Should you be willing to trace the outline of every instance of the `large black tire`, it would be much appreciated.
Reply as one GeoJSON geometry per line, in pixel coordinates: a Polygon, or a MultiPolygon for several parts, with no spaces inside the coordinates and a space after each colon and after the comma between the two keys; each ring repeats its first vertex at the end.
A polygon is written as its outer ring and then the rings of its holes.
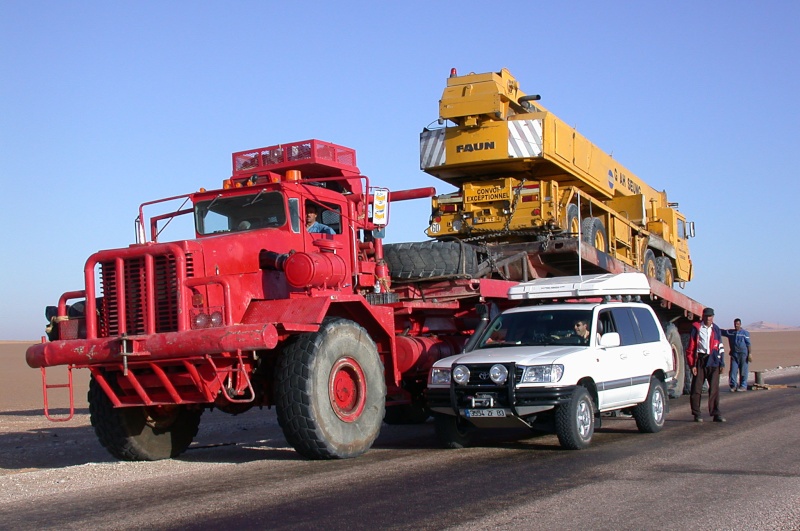
{"type": "Polygon", "coordinates": [[[605,228],[599,218],[593,217],[583,218],[581,225],[582,241],[585,243],[594,247],[603,252],[608,252],[608,241],[605,228]]]}
{"type": "Polygon", "coordinates": [[[649,278],[657,278],[657,263],[655,255],[652,249],[647,249],[644,254],[642,268],[643,273],[649,278]]]}
{"type": "Polygon", "coordinates": [[[571,236],[576,237],[579,231],[580,220],[579,219],[579,211],[577,205],[573,204],[568,204],[566,211],[566,224],[565,231],[571,234],[571,236]]]}
{"type": "Polygon", "coordinates": [[[671,323],[667,323],[664,327],[666,337],[671,347],[675,373],[674,379],[669,383],[667,391],[670,398],[677,398],[684,394],[686,377],[686,358],[681,337],[675,325],[671,323]]]}
{"type": "Polygon", "coordinates": [[[662,256],[656,259],[656,279],[669,287],[672,287],[674,282],[674,273],[671,258],[662,256]]]}
{"type": "Polygon", "coordinates": [[[435,431],[438,439],[443,447],[451,449],[459,449],[469,447],[471,443],[473,436],[477,428],[465,419],[452,415],[438,413],[434,413],[435,431]]]}
{"type": "Polygon", "coordinates": [[[331,459],[355,457],[367,452],[378,435],[384,415],[386,390],[383,367],[375,345],[364,328],[348,320],[337,318],[324,319],[319,331],[300,335],[285,348],[277,370],[276,393],[276,406],[279,423],[289,444],[304,457],[311,459],[331,459]]]}
{"type": "Polygon", "coordinates": [[[473,277],[478,271],[477,247],[458,241],[428,241],[426,242],[412,242],[384,245],[384,257],[389,268],[391,277],[397,280],[406,280],[427,279],[441,277],[473,277]]]}
{"type": "Polygon", "coordinates": [[[664,426],[667,408],[667,400],[664,388],[664,384],[657,378],[651,376],[650,386],[646,400],[633,408],[632,413],[639,431],[643,433],[655,433],[661,430],[664,426]]]}
{"type": "Polygon", "coordinates": [[[152,461],[176,457],[187,449],[198,432],[202,409],[190,409],[186,406],[130,407],[115,408],[99,384],[92,378],[89,385],[88,398],[91,423],[101,444],[115,458],[126,461],[152,461]]]}
{"type": "Polygon", "coordinates": [[[587,389],[580,386],[575,389],[569,403],[556,407],[555,418],[556,433],[561,446],[566,449],[575,450],[584,449],[590,445],[594,431],[594,403],[587,389]]]}

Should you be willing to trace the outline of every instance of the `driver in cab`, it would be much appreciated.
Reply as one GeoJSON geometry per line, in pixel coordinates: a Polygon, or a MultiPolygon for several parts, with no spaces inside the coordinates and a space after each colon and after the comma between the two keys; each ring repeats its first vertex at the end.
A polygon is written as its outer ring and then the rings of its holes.
{"type": "Polygon", "coordinates": [[[579,337],[582,345],[589,345],[590,339],[589,323],[584,320],[579,320],[574,323],[574,335],[579,337]]]}
{"type": "Polygon", "coordinates": [[[336,234],[334,230],[329,226],[317,221],[319,210],[315,205],[308,205],[306,208],[306,229],[308,233],[319,233],[331,235],[336,234]]]}

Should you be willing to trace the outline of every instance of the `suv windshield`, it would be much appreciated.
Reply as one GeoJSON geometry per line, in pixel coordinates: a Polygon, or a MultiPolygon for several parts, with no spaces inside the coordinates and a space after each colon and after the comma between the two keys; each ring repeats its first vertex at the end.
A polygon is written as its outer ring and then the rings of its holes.
{"type": "Polygon", "coordinates": [[[591,331],[594,330],[591,310],[573,310],[566,309],[562,310],[533,311],[500,314],[485,330],[477,344],[476,349],[510,346],[584,345],[588,347],[591,331]]]}
{"type": "Polygon", "coordinates": [[[272,227],[278,227],[284,225],[286,221],[286,216],[284,198],[280,192],[267,192],[262,190],[253,194],[223,197],[219,195],[213,199],[195,204],[195,221],[197,233],[203,235],[236,231],[241,231],[272,227]]]}

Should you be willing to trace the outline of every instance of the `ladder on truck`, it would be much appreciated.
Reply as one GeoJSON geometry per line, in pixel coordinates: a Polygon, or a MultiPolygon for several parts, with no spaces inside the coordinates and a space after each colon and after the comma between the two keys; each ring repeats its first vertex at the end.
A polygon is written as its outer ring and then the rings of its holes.
{"type": "Polygon", "coordinates": [[[74,416],[74,392],[72,372],[73,366],[68,364],[67,368],[68,372],[68,383],[48,384],[47,381],[46,367],[41,367],[44,410],[44,414],[47,419],[54,422],[65,422],[71,420],[74,416]],[[50,389],[62,389],[64,388],[68,389],[69,399],[69,412],[67,416],[57,416],[51,415],[50,410],[48,397],[50,389]]]}

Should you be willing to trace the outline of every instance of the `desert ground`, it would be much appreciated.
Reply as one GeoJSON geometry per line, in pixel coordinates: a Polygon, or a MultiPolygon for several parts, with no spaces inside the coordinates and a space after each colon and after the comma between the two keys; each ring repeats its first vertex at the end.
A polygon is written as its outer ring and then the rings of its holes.
{"type": "MultiPolygon", "coordinates": [[[[184,501],[159,504],[158,500],[143,502],[148,508],[137,521],[128,512],[118,521],[80,509],[87,498],[105,506],[126,506],[131,500],[117,487],[140,488],[146,493],[163,488],[175,489],[176,482],[185,481],[195,493],[195,483],[212,472],[234,477],[235,486],[228,489],[236,497],[241,476],[251,468],[268,491],[259,501],[275,499],[275,487],[291,483],[311,498],[318,496],[315,480],[303,474],[334,473],[335,492],[345,483],[363,481],[352,476],[376,463],[375,477],[386,478],[386,462],[424,463],[449,470],[459,454],[437,451],[432,426],[408,427],[384,426],[379,446],[359,461],[366,466],[352,467],[347,463],[310,463],[298,458],[283,437],[273,410],[255,410],[235,417],[215,411],[204,416],[200,432],[189,451],[180,458],[153,463],[118,463],[101,447],[90,425],[86,397],[88,370],[74,370],[76,416],[67,422],[53,423],[42,416],[41,374],[25,364],[24,353],[30,342],[5,342],[0,342],[0,356],[5,368],[0,374],[0,528],[37,529],[45,528],[76,529],[94,527],[123,529],[149,527],[165,520],[161,510],[182,511],[184,501]],[[119,491],[126,501],[113,504],[102,498],[119,491]],[[284,475],[272,481],[261,481],[275,469],[284,475]],[[75,512],[65,522],[59,515],[66,506],[75,512]],[[40,508],[54,504],[56,499],[66,505],[55,506],[45,515],[40,508]]],[[[795,441],[797,423],[754,415],[770,400],[769,411],[787,411],[785,406],[793,402],[797,389],[782,389],[778,391],[727,395],[722,399],[732,421],[730,451],[735,452],[744,442],[735,438],[741,431],[747,437],[763,437],[766,432],[750,425],[762,421],[771,426],[780,425],[779,432],[769,431],[770,451],[776,451],[790,461],[792,453],[781,450],[795,441]]],[[[763,372],[765,383],[796,384],[800,368],[800,331],[753,333],[753,371],[763,372]]],[[[648,459],[670,447],[670,456],[682,446],[675,441],[687,436],[712,438],[714,446],[721,444],[714,436],[714,426],[706,425],[706,434],[689,422],[688,397],[675,400],[675,410],[670,416],[670,430],[660,438],[642,439],[636,450],[648,459]]],[[[608,425],[599,438],[605,441],[605,452],[581,454],[603,462],[616,452],[628,460],[631,443],[616,440],[630,430],[624,420],[605,420],[608,425]]],[[[551,460],[559,471],[564,466],[560,454],[552,454],[551,443],[541,444],[535,439],[514,445],[535,445],[541,459],[521,459],[533,467],[549,466],[551,460]]],[[[783,523],[797,517],[794,498],[773,511],[782,524],[768,524],[762,521],[754,528],[746,518],[741,528],[789,529],[783,523]]],[[[737,482],[730,483],[731,475],[749,477],[741,471],[731,472],[727,468],[716,476],[703,475],[703,480],[724,478],[731,497],[746,491],[737,482]]],[[[486,453],[494,472],[502,446],[489,445],[470,454],[474,460],[486,453]]],[[[51,390],[50,402],[60,415],[68,404],[68,396],[64,389],[51,390]]],[[[174,528],[196,523],[209,515],[199,516],[191,512],[175,519],[174,528]]],[[[49,384],[66,382],[66,370],[56,368],[48,371],[49,384]]],[[[785,490],[785,483],[799,476],[779,476],[781,487],[766,497],[778,499],[785,490]]],[[[226,498],[208,506],[213,513],[235,502],[226,498]]],[[[505,452],[510,467],[520,459],[513,448],[505,452]]],[[[792,471],[794,464],[781,461],[778,468],[792,471]]],[[[759,485],[768,480],[759,469],[759,485]]],[[[332,507],[337,508],[342,504],[336,494],[332,507]]],[[[637,479],[634,490],[647,488],[637,479]]],[[[597,485],[599,491],[609,487],[600,481],[597,485]]]]}
{"type": "MultiPolygon", "coordinates": [[[[28,367],[24,359],[25,349],[35,341],[0,341],[0,360],[4,369],[0,373],[0,417],[12,413],[16,415],[41,413],[43,405],[42,387],[40,371],[28,367]]],[[[753,361],[750,365],[750,382],[754,382],[754,371],[764,371],[768,381],[768,371],[787,367],[800,366],[800,331],[779,331],[774,332],[751,332],[753,357],[753,361]]],[[[89,377],[88,370],[74,370],[73,374],[75,393],[75,407],[79,409],[87,408],[86,395],[89,377]]],[[[55,408],[68,406],[68,395],[64,389],[50,390],[50,406],[55,408]]],[[[62,367],[47,369],[48,383],[52,384],[65,383],[67,379],[67,371],[62,367]]]]}

